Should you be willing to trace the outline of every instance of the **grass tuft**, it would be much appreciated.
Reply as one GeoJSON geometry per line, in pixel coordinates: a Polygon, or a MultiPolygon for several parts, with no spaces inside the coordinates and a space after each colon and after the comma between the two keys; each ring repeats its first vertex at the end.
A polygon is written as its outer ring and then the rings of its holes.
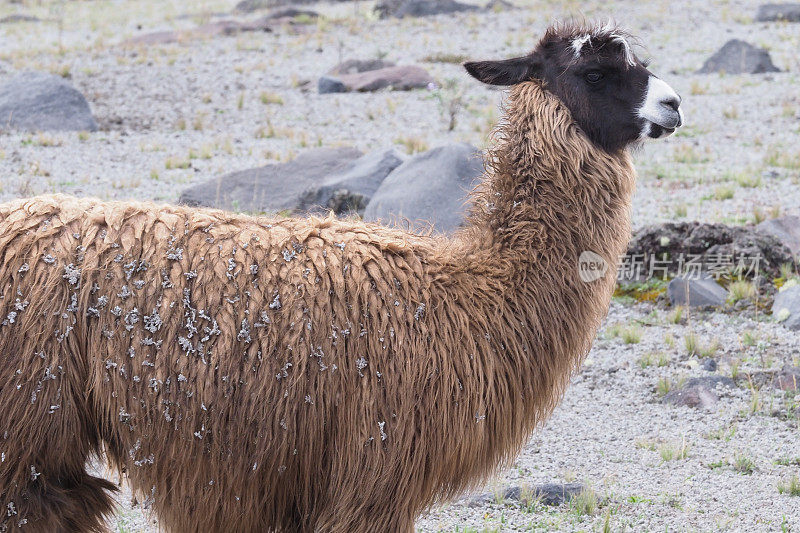
{"type": "Polygon", "coordinates": [[[800,479],[797,474],[793,474],[788,481],[782,481],[778,483],[777,487],[779,494],[786,494],[792,496],[800,496],[800,479]]]}

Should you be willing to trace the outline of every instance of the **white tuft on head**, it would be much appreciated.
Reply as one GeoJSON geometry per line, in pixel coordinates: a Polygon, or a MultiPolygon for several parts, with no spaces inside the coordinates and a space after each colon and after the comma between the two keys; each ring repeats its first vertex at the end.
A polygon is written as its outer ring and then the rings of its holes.
{"type": "Polygon", "coordinates": [[[636,64],[636,60],[629,43],[623,35],[613,33],[609,36],[611,41],[620,44],[623,50],[625,60],[630,66],[634,66],[636,64]]]}
{"type": "Polygon", "coordinates": [[[583,47],[587,42],[591,44],[592,38],[600,39],[605,38],[621,46],[626,63],[633,67],[636,63],[636,58],[626,37],[622,34],[614,31],[615,26],[610,22],[605,25],[597,28],[591,32],[575,38],[570,42],[574,52],[574,58],[577,60],[581,55],[583,47]]]}
{"type": "Polygon", "coordinates": [[[653,137],[654,125],[663,133],[654,137],[660,137],[670,134],[683,124],[683,114],[680,108],[680,97],[667,83],[652,74],[648,79],[648,85],[644,101],[638,112],[638,116],[646,121],[642,131],[642,137],[653,137]]]}
{"type": "Polygon", "coordinates": [[[574,56],[576,60],[580,57],[582,49],[585,44],[591,40],[591,35],[587,34],[573,39],[571,45],[574,51],[574,56]]]}
{"type": "Polygon", "coordinates": [[[615,28],[616,30],[616,25],[612,19],[608,18],[603,26],[599,28],[598,32],[600,33],[604,33],[608,34],[612,32],[615,28]]]}

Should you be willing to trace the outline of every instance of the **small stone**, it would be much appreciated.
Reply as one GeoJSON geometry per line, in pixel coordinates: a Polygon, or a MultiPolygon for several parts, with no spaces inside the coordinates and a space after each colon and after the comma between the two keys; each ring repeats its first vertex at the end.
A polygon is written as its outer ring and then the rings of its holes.
{"type": "Polygon", "coordinates": [[[328,71],[327,74],[333,76],[358,73],[376,70],[395,66],[395,63],[381,59],[370,59],[366,60],[354,59],[348,59],[338,64],[328,71]]]}
{"type": "Polygon", "coordinates": [[[697,408],[709,409],[714,407],[719,399],[716,390],[721,387],[735,388],[735,382],[730,378],[717,375],[703,377],[690,379],[679,389],[668,392],[664,397],[662,401],[667,404],[697,408]]]}
{"type": "Polygon", "coordinates": [[[772,383],[774,387],[783,391],[794,392],[800,391],[800,367],[791,367],[787,366],[782,369],[781,373],[776,376],[772,383]]]}
{"type": "Polygon", "coordinates": [[[380,18],[387,18],[422,17],[468,11],[476,11],[480,9],[478,6],[462,3],[455,0],[379,0],[374,9],[380,18]]]}
{"type": "Polygon", "coordinates": [[[347,92],[371,92],[387,88],[394,90],[408,90],[426,88],[433,84],[434,80],[426,70],[421,67],[412,65],[395,66],[349,74],[341,74],[335,77],[329,76],[323,76],[318,83],[318,89],[320,93],[326,92],[343,92],[336,81],[340,82],[347,92]]]}
{"type": "Polygon", "coordinates": [[[705,358],[702,363],[701,366],[703,370],[710,372],[715,372],[717,369],[717,363],[714,359],[710,358],[705,358]]]}
{"type": "Polygon", "coordinates": [[[756,17],[756,21],[763,22],[781,21],[790,22],[800,22],[800,3],[787,3],[783,4],[766,4],[759,6],[756,17]]]}
{"type": "Polygon", "coordinates": [[[790,286],[784,285],[776,296],[772,308],[773,316],[787,328],[794,331],[800,331],[800,285],[795,285],[790,286]]]}
{"type": "Polygon", "coordinates": [[[319,94],[343,93],[347,92],[347,88],[341,80],[335,77],[326,75],[319,78],[318,83],[318,90],[319,94]]]}
{"type": "Polygon", "coordinates": [[[583,483],[545,483],[547,484],[537,485],[530,490],[530,496],[520,487],[512,487],[506,490],[504,494],[505,499],[520,501],[526,499],[531,501],[537,500],[546,505],[553,506],[557,506],[567,502],[577,495],[588,489],[583,483]]]}
{"type": "Polygon", "coordinates": [[[758,230],[774,236],[789,249],[795,255],[800,255],[800,216],[790,215],[767,220],[755,226],[758,230]]]}
{"type": "Polygon", "coordinates": [[[728,294],[727,290],[717,284],[713,278],[705,278],[696,280],[678,277],[670,281],[667,287],[667,294],[672,305],[679,305],[693,307],[713,306],[718,307],[723,306],[727,300],[728,294]]]}
{"type": "Polygon", "coordinates": [[[0,24],[16,23],[31,22],[38,22],[42,20],[35,16],[23,14],[13,14],[0,18],[0,24]]]}
{"type": "MultiPolygon", "coordinates": [[[[502,500],[521,501],[524,503],[529,503],[533,501],[538,501],[546,505],[553,506],[557,506],[567,502],[577,495],[587,490],[586,485],[579,483],[548,483],[529,488],[523,488],[519,486],[508,487],[501,495],[502,500]]],[[[483,507],[483,506],[497,502],[498,498],[497,494],[487,493],[486,493],[467,499],[467,506],[471,508],[483,507]]]]}
{"type": "Polygon", "coordinates": [[[283,7],[270,12],[265,16],[263,20],[294,19],[312,22],[320,16],[316,11],[299,9],[292,7],[283,7]]]}

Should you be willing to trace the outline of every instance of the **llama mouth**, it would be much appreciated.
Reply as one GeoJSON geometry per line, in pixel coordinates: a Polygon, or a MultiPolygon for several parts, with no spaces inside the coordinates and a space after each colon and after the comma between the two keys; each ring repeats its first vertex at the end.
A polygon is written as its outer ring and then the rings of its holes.
{"type": "Polygon", "coordinates": [[[647,137],[655,139],[666,137],[672,134],[683,125],[684,120],[682,110],[678,109],[677,113],[674,113],[674,117],[670,117],[666,120],[660,116],[658,120],[648,119],[646,118],[648,126],[646,133],[647,137]]]}
{"type": "Polygon", "coordinates": [[[655,123],[650,123],[650,129],[648,133],[649,138],[656,139],[668,136],[675,132],[676,128],[669,128],[659,125],[655,123]]]}

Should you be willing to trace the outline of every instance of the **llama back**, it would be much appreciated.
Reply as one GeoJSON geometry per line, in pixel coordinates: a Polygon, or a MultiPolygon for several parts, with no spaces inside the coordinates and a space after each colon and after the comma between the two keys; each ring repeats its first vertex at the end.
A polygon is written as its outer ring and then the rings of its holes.
{"type": "MultiPolygon", "coordinates": [[[[186,524],[229,530],[232,525],[217,522],[231,513],[261,520],[235,527],[265,529],[293,521],[324,520],[318,513],[331,511],[330,501],[364,500],[361,490],[390,490],[398,485],[396,467],[416,435],[415,412],[427,369],[401,355],[415,352],[431,358],[411,343],[427,340],[424,310],[429,307],[424,239],[409,247],[408,236],[383,228],[326,220],[306,221],[244,217],[210,210],[158,207],[151,204],[101,202],[53,196],[2,206],[2,310],[4,334],[0,339],[3,392],[0,401],[15,413],[0,430],[11,435],[0,443],[10,454],[0,484],[30,478],[32,465],[43,481],[58,473],[34,462],[43,448],[63,450],[74,470],[104,442],[110,462],[126,471],[145,502],[161,510],[164,525],[175,530],[193,529],[186,524]],[[76,431],[89,436],[78,449],[65,447],[76,431]],[[375,472],[373,486],[363,486],[363,471],[375,472]]],[[[66,457],[52,457],[52,464],[61,464],[66,457]]]]}

